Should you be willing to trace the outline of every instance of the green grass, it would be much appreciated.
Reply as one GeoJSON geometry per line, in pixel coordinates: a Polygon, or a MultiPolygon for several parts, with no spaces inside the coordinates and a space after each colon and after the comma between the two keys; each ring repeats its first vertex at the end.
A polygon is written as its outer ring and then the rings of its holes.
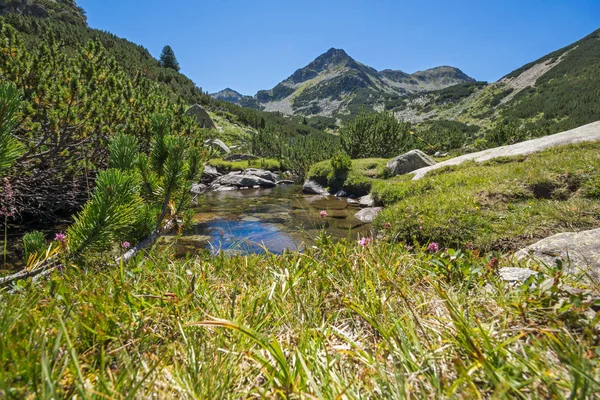
{"type": "Polygon", "coordinates": [[[433,241],[450,246],[463,247],[469,243],[484,251],[495,249],[511,250],[556,233],[589,229],[600,226],[600,203],[598,199],[598,182],[600,178],[600,142],[562,147],[523,157],[496,159],[483,164],[467,163],[434,171],[420,181],[411,181],[409,175],[385,181],[379,180],[374,183],[372,193],[375,198],[389,207],[377,218],[379,228],[387,222],[392,223],[394,233],[400,241],[425,243],[433,241]]]}
{"type": "Polygon", "coordinates": [[[208,164],[220,169],[223,169],[227,171],[240,171],[244,170],[248,168],[260,168],[272,171],[278,171],[281,169],[281,165],[279,161],[274,159],[263,158],[263,159],[240,161],[233,162],[220,159],[211,159],[208,164]]]}
{"type": "Polygon", "coordinates": [[[307,179],[312,179],[324,186],[332,188],[335,190],[342,189],[348,193],[361,196],[369,193],[375,179],[386,177],[389,173],[386,168],[387,159],[370,158],[368,159],[360,159],[352,160],[352,165],[350,171],[342,177],[335,177],[332,165],[329,160],[317,163],[311,167],[307,175],[307,179]]]}
{"type": "Polygon", "coordinates": [[[231,146],[238,146],[239,149],[244,150],[247,148],[251,140],[252,134],[254,130],[248,127],[244,126],[238,122],[231,122],[239,119],[234,115],[225,111],[220,111],[216,112],[208,112],[215,125],[219,127],[221,131],[211,131],[211,134],[220,139],[228,145],[231,146]]]}
{"type": "Polygon", "coordinates": [[[569,296],[562,290],[563,284],[574,285],[557,270],[546,271],[552,278],[549,285],[541,285],[545,278],[532,278],[525,285],[512,287],[495,278],[496,261],[476,253],[407,251],[402,245],[380,240],[365,248],[352,243],[324,243],[304,253],[239,257],[209,256],[173,261],[169,250],[143,257],[130,265],[82,268],[70,267],[45,281],[24,283],[15,295],[0,294],[0,396],[11,398],[219,398],[456,398],[591,398],[599,389],[597,327],[583,315],[593,309],[588,295],[569,296]]]}

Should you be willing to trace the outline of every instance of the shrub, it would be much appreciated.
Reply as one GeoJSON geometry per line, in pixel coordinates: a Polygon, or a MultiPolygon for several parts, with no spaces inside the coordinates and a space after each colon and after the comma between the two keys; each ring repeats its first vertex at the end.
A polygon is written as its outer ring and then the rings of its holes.
{"type": "Polygon", "coordinates": [[[343,151],[339,151],[331,158],[330,162],[333,169],[334,174],[339,175],[346,173],[350,170],[352,165],[350,156],[343,151]]]}
{"type": "Polygon", "coordinates": [[[409,123],[399,122],[391,112],[375,113],[369,114],[363,111],[356,118],[341,129],[340,134],[341,143],[343,150],[353,158],[385,157],[390,158],[399,154],[416,146],[416,141],[411,131],[411,126],[409,123]]]}

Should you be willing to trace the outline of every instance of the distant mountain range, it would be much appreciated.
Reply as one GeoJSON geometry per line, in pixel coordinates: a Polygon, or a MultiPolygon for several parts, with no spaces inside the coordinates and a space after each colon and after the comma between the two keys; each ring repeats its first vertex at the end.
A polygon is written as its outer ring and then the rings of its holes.
{"type": "Polygon", "coordinates": [[[391,70],[378,71],[354,60],[342,50],[331,49],[272,89],[259,91],[255,96],[243,96],[230,89],[212,96],[244,106],[295,115],[328,117],[330,124],[340,124],[352,118],[361,110],[390,111],[399,119],[419,124],[439,120],[453,121],[485,128],[495,126],[519,126],[540,135],[571,129],[600,119],[600,29],[577,42],[551,53],[512,72],[495,83],[477,82],[455,67],[439,67],[412,74],[391,70]]]}
{"type": "Polygon", "coordinates": [[[374,107],[385,102],[386,98],[436,90],[463,83],[475,82],[476,81],[457,68],[446,66],[438,67],[410,74],[401,71],[388,69],[379,71],[356,61],[343,50],[332,48],[305,67],[298,70],[288,78],[270,90],[261,90],[254,96],[244,96],[229,88],[211,95],[215,98],[234,103],[242,106],[258,108],[268,111],[278,111],[286,114],[311,116],[318,115],[331,117],[351,113],[365,106],[374,107]]]}

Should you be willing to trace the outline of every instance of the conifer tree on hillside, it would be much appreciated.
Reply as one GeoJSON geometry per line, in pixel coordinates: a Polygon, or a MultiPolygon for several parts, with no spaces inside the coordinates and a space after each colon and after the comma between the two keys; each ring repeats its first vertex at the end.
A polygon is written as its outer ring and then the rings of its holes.
{"type": "Polygon", "coordinates": [[[180,71],[180,66],[177,60],[174,52],[172,48],[168,45],[163,48],[160,58],[160,62],[163,67],[172,69],[176,71],[180,71]]]}

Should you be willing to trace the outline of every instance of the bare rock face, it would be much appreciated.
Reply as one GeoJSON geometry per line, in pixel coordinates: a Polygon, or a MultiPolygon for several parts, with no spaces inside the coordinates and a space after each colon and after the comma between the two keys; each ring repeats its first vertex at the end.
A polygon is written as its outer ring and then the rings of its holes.
{"type": "Polygon", "coordinates": [[[415,171],[422,168],[431,166],[436,164],[435,160],[419,150],[412,150],[391,160],[387,163],[387,167],[391,170],[393,176],[405,174],[415,171]]]}
{"type": "Polygon", "coordinates": [[[202,128],[216,129],[215,125],[207,111],[199,104],[194,104],[186,111],[186,115],[194,117],[202,128]]]}
{"type": "Polygon", "coordinates": [[[361,210],[357,213],[355,215],[356,218],[365,223],[372,223],[380,212],[384,209],[380,207],[368,207],[370,208],[365,208],[361,210]]]}
{"type": "Polygon", "coordinates": [[[547,238],[517,252],[514,256],[519,260],[531,259],[535,261],[540,261],[548,265],[554,265],[557,260],[562,260],[569,273],[576,273],[582,271],[587,271],[593,278],[600,279],[600,229],[588,230],[590,231],[562,233],[547,238]]]}
{"type": "Polygon", "coordinates": [[[327,195],[329,195],[329,191],[324,187],[315,181],[313,180],[307,180],[304,184],[302,189],[305,194],[327,195]]]}

